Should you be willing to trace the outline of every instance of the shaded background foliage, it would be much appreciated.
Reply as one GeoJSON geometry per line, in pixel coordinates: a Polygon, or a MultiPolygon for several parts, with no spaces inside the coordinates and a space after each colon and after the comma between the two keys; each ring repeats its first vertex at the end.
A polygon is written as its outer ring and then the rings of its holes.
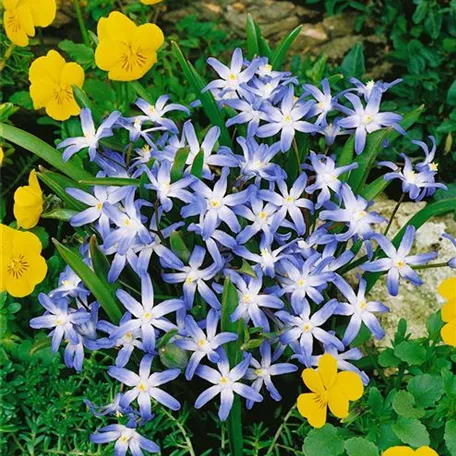
{"type": "MultiPolygon", "coordinates": [[[[324,77],[334,75],[380,78],[389,81],[399,76],[405,81],[391,90],[393,100],[384,109],[406,113],[424,104],[425,111],[410,133],[412,139],[424,139],[431,133],[437,137],[440,174],[452,194],[456,194],[455,178],[456,166],[453,138],[456,131],[456,0],[387,0],[375,1],[333,0],[303,0],[294,2],[266,0],[231,1],[167,1],[157,9],[147,9],[136,1],[90,0],[85,4],[84,13],[89,29],[94,30],[97,20],[120,6],[139,22],[155,19],[162,26],[168,39],[145,83],[152,98],[167,92],[175,100],[188,105],[196,96],[183,79],[170,48],[170,41],[175,39],[203,77],[208,70],[205,63],[208,56],[215,55],[222,60],[237,46],[244,46],[244,20],[246,11],[267,8],[294,12],[296,20],[304,22],[306,33],[298,39],[289,66],[301,79],[317,83],[324,77]],[[323,30],[327,34],[318,41],[314,38],[323,30]],[[239,30],[229,20],[239,22],[239,30]],[[340,44],[337,52],[328,52],[340,44]]],[[[315,456],[325,444],[332,455],[362,456],[379,454],[362,435],[383,443],[381,449],[401,441],[399,435],[419,435],[437,442],[442,455],[456,455],[456,385],[450,374],[454,369],[454,357],[448,349],[434,347],[441,318],[436,314],[428,324],[429,338],[411,343],[403,322],[393,346],[379,355],[373,352],[362,367],[368,370],[398,369],[399,378],[380,378],[374,382],[343,428],[339,429],[329,425],[322,431],[310,431],[293,408],[297,394],[296,385],[279,385],[289,395],[280,406],[273,409],[270,401],[266,401],[247,416],[246,455],[300,454],[315,456]],[[421,393],[433,381],[434,401],[425,404],[421,393]],[[446,423],[442,419],[446,412],[454,418],[446,423]]],[[[1,370],[0,453],[8,456],[54,454],[81,455],[103,454],[106,450],[90,445],[87,435],[104,422],[89,413],[82,400],[113,396],[112,384],[106,381],[105,368],[111,360],[93,354],[80,376],[64,368],[59,357],[51,353],[47,338],[32,332],[27,322],[40,312],[36,297],[39,292],[53,288],[64,263],[49,245],[49,235],[60,239],[65,236],[61,223],[43,221],[34,231],[42,240],[49,263],[49,275],[30,297],[18,300],[2,295],[0,301],[0,356],[1,370]]],[[[43,40],[35,39],[32,50],[15,48],[8,59],[9,44],[3,33],[0,39],[2,77],[0,121],[7,119],[51,143],[74,134],[79,127],[75,118],[62,124],[33,111],[28,91],[28,69],[32,60],[56,45],[70,58],[83,66],[87,74],[84,89],[92,100],[109,112],[117,108],[119,84],[102,82],[102,73],[94,65],[92,49],[80,43],[79,30],[69,2],[62,1],[61,20],[65,25],[44,29],[43,40]]],[[[194,442],[196,454],[203,454],[197,441],[212,441],[215,450],[206,454],[228,454],[228,445],[222,434],[207,435],[207,428],[215,429],[219,425],[213,415],[184,410],[177,419],[161,414],[145,432],[164,447],[163,454],[189,454],[188,438],[194,442]]],[[[38,164],[38,159],[7,146],[7,158],[2,170],[1,218],[12,211],[12,191],[24,183],[30,169],[38,164]]],[[[405,143],[397,142],[394,147],[385,147],[383,159],[395,160],[405,143]]],[[[276,41],[289,30],[278,20],[269,24],[278,30],[267,37],[276,41]]],[[[126,92],[120,97],[125,105],[134,101],[137,93],[126,92]]],[[[192,396],[192,392],[182,391],[175,394],[192,396]]],[[[398,190],[392,187],[394,197],[398,190]]]]}

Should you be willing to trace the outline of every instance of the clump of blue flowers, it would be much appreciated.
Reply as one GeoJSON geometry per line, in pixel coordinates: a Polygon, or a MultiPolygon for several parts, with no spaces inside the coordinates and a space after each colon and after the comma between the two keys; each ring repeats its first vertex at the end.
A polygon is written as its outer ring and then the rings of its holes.
{"type": "MultiPolygon", "coordinates": [[[[266,57],[246,61],[237,48],[228,67],[212,57],[208,62],[218,75],[202,92],[211,92],[220,109],[230,114],[226,124],[234,140],[230,147],[222,142],[220,125],[201,127],[192,120],[193,112],[162,95],[154,104],[139,98],[135,104],[140,111],[127,118],[115,111],[96,129],[90,109],[81,110],[83,137],[66,139],[61,145],[65,161],[77,153],[87,154],[104,183],[95,185],[88,191],[68,187],[67,193],[88,207],[71,217],[70,224],[96,234],[100,250],[110,262],[106,279],[114,286],[121,320],[111,321],[82,279],[68,266],[59,279],[59,287],[38,299],[47,312],[31,321],[32,328],[51,328],[53,350],[65,343],[65,364],[81,371],[86,350],[108,350],[116,354],[108,373],[119,385],[119,393],[109,405],[89,405],[92,412],[126,420],[102,428],[92,436],[93,443],[115,442],[115,455],[160,451],[157,445],[136,432],[139,427],[152,418],[155,405],[179,411],[182,399],[173,394],[172,384],[202,378],[208,387],[199,392],[194,404],[198,409],[213,401],[219,402],[218,417],[226,421],[237,395],[249,409],[268,396],[280,402],[282,395],[272,379],[315,365],[325,351],[337,358],[339,368],[359,373],[366,384],[370,379],[353,364],[363,354],[351,345],[363,325],[379,340],[385,334],[377,317],[389,309],[383,302],[369,300],[372,272],[387,273],[387,290],[394,296],[403,280],[419,286],[422,282],[416,270],[434,259],[437,253],[411,254],[416,229],[409,224],[399,245],[394,245],[383,233],[387,220],[375,211],[372,199],[349,185],[349,175],[360,167],[357,161],[342,163],[328,152],[339,136],[354,136],[354,156],[364,154],[369,133],[390,128],[404,134],[399,114],[381,110],[382,95],[394,84],[353,82],[353,88],[335,94],[326,78],[319,87],[300,83],[291,74],[273,70],[266,57]],[[125,150],[114,151],[104,146],[103,139],[124,131],[125,150]],[[324,141],[323,150],[302,150],[308,138],[324,141]],[[296,159],[295,177],[285,164],[296,159]],[[243,330],[231,331],[227,320],[243,330]]],[[[404,164],[380,163],[390,169],[385,180],[400,179],[404,191],[413,200],[422,200],[444,185],[436,182],[435,141],[430,152],[426,143],[416,143],[425,151],[425,161],[415,164],[403,153],[404,164]]],[[[79,252],[88,268],[94,268],[87,237],[79,252]]]]}

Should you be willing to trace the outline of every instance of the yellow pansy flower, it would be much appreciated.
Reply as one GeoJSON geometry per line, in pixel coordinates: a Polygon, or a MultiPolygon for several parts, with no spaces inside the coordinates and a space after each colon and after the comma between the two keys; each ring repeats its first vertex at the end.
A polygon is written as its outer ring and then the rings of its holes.
{"type": "Polygon", "coordinates": [[[142,3],[146,5],[152,5],[162,2],[162,0],[140,0],[141,2],[142,3]]]}
{"type": "Polygon", "coordinates": [[[119,12],[112,12],[108,17],[100,19],[97,30],[99,42],[95,54],[95,60],[98,67],[103,70],[109,72],[108,76],[111,80],[124,81],[132,81],[141,78],[157,62],[157,51],[164,41],[164,35],[160,28],[154,24],[146,24],[138,26],[125,15],[119,12]]]}
{"type": "Polygon", "coordinates": [[[383,456],[439,456],[436,451],[427,446],[422,447],[416,450],[411,449],[413,448],[402,446],[395,446],[397,447],[392,447],[387,450],[383,453],[383,456]]]}
{"type": "Polygon", "coordinates": [[[0,223],[0,249],[1,261],[0,266],[1,270],[0,277],[0,291],[7,291],[11,296],[18,297],[23,297],[32,293],[36,285],[43,281],[47,272],[47,265],[45,260],[41,255],[42,245],[38,237],[30,232],[24,232],[13,229],[0,223]]]}
{"type": "Polygon", "coordinates": [[[31,170],[29,177],[29,185],[18,187],[14,194],[14,205],[13,210],[17,223],[18,228],[30,229],[37,225],[38,222],[43,211],[43,198],[42,193],[36,174],[35,170],[31,170]]]}
{"type": "Polygon", "coordinates": [[[359,399],[363,395],[364,389],[360,376],[353,372],[344,371],[337,373],[337,362],[335,358],[329,354],[324,354],[320,359],[318,365],[318,370],[310,368],[303,370],[302,377],[304,382],[311,392],[302,394],[298,397],[297,403],[298,411],[303,417],[307,418],[310,425],[316,428],[321,428],[326,422],[328,405],[331,412],[338,418],[345,418],[349,413],[349,401],[354,401],[359,399]]]}
{"type": "Polygon", "coordinates": [[[30,89],[30,93],[35,109],[45,108],[47,114],[54,119],[60,121],[66,120],[72,116],[80,115],[80,108],[74,98],[72,86],[82,87],[85,78],[83,68],[79,65],[73,62],[66,63],[65,59],[57,52],[51,49],[46,56],[37,58],[32,64],[29,71],[29,79],[31,83],[30,89]]]}
{"type": "Polygon", "coordinates": [[[56,0],[4,0],[3,5],[5,9],[4,16],[4,24],[6,35],[15,45],[23,47],[29,45],[29,37],[35,36],[35,27],[47,27],[53,22],[56,16],[56,0]]]}
{"type": "Polygon", "coordinates": [[[438,289],[439,294],[447,300],[447,302],[442,308],[441,314],[442,320],[446,323],[441,330],[441,337],[446,344],[456,347],[456,276],[445,280],[441,283],[438,289]]]}

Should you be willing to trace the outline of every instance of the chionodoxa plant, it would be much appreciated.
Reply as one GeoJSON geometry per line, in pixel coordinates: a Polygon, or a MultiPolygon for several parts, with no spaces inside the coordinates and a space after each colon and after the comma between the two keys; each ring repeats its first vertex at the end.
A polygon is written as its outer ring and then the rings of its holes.
{"type": "MultiPolygon", "coordinates": [[[[49,328],[55,352],[63,343],[65,365],[81,372],[87,351],[106,351],[115,354],[107,375],[120,386],[112,402],[87,403],[94,414],[110,416],[110,424],[94,431],[90,439],[99,445],[115,441],[115,454],[158,452],[160,448],[140,430],[154,415],[154,409],[164,407],[177,414],[183,404],[167,391],[171,383],[205,382],[206,386],[196,392],[195,408],[211,409],[217,403],[219,420],[226,421],[233,456],[242,454],[242,418],[267,396],[281,402],[283,393],[273,384],[276,376],[290,376],[310,389],[294,399],[300,412],[314,428],[324,426],[328,412],[341,419],[349,415],[349,402],[360,398],[370,378],[355,365],[363,352],[350,346],[363,326],[378,340],[385,335],[377,316],[390,310],[384,303],[368,298],[373,285],[385,273],[388,292],[394,297],[405,280],[418,287],[422,282],[417,270],[445,264],[433,262],[438,253],[411,254],[416,232],[429,218],[455,209],[456,199],[450,198],[428,205],[411,218],[391,240],[388,236],[392,221],[375,212],[374,199],[394,180],[401,181],[403,194],[415,201],[423,200],[445,185],[436,182],[435,142],[415,142],[424,150],[421,162],[411,163],[405,150],[399,163],[376,163],[376,155],[415,122],[421,110],[402,115],[382,110],[382,98],[393,83],[351,81],[351,87],[335,92],[337,77],[321,80],[321,87],[303,83],[294,75],[279,69],[294,36],[290,34],[274,52],[250,30],[248,58],[236,48],[228,65],[210,57],[214,79],[206,85],[175,44],[173,48],[186,78],[199,97],[191,106],[183,106],[165,95],[151,101],[139,82],[129,82],[141,96],[124,112],[113,112],[101,120],[102,107],[92,106],[80,88],[73,87],[80,106],[81,137],[68,137],[54,149],[27,133],[3,124],[3,136],[47,160],[58,171],[40,170],[38,176],[62,201],[54,217],[68,221],[82,239],[82,245],[54,243],[68,265],[60,275],[58,287],[38,296],[45,313],[31,320],[33,329],[49,328]],[[385,172],[373,181],[370,172],[375,165],[385,172]]],[[[34,264],[15,269],[15,281],[34,264]]]]}

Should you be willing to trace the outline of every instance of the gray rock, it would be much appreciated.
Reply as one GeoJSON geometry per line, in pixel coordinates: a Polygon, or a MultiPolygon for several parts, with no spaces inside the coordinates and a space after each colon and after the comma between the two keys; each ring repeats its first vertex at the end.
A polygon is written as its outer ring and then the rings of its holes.
{"type": "Polygon", "coordinates": [[[313,54],[316,47],[320,46],[330,40],[322,24],[320,23],[315,24],[304,24],[302,29],[296,39],[293,45],[292,49],[297,52],[305,52],[309,49],[313,54]]]}
{"type": "Polygon", "coordinates": [[[323,22],[323,26],[331,38],[337,38],[352,34],[355,28],[355,24],[358,14],[355,12],[348,12],[342,14],[331,16],[324,18],[323,22]]]}
{"type": "Polygon", "coordinates": [[[345,36],[340,38],[336,38],[325,44],[318,50],[327,56],[329,60],[333,61],[341,61],[346,53],[358,42],[362,42],[362,36],[358,35],[352,36],[345,36]]]}

